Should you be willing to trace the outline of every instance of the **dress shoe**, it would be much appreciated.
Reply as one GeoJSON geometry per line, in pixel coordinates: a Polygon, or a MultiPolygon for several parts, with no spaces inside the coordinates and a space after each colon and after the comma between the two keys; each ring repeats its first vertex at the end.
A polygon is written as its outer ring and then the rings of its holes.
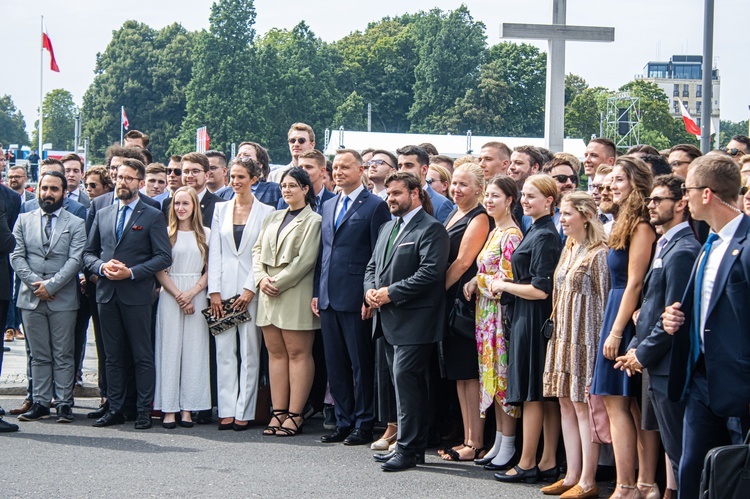
{"type": "Polygon", "coordinates": [[[560,495],[565,492],[573,488],[575,485],[564,485],[564,479],[561,479],[553,484],[542,487],[541,492],[546,495],[560,495]]]}
{"type": "Polygon", "coordinates": [[[514,469],[516,473],[515,475],[509,475],[505,472],[497,473],[493,474],[495,479],[502,482],[509,483],[525,482],[532,484],[537,482],[539,478],[539,470],[537,465],[530,469],[525,470],[516,465],[513,469],[514,469]]]}
{"type": "Polygon", "coordinates": [[[14,432],[18,431],[19,427],[18,425],[9,423],[4,420],[0,417],[0,433],[7,433],[14,432]]]}
{"type": "Polygon", "coordinates": [[[42,419],[46,419],[50,417],[50,409],[38,403],[34,403],[30,409],[26,412],[18,416],[19,421],[36,421],[42,419]]]}
{"type": "Polygon", "coordinates": [[[509,469],[513,467],[514,458],[511,458],[507,463],[500,465],[495,464],[490,461],[489,463],[483,466],[484,469],[490,471],[504,471],[509,469]]]}
{"type": "Polygon", "coordinates": [[[343,442],[352,432],[352,428],[338,427],[330,434],[321,436],[321,442],[326,443],[336,443],[343,442]]]}
{"type": "Polygon", "coordinates": [[[213,421],[212,412],[211,408],[207,410],[197,411],[194,416],[195,420],[195,423],[200,424],[211,424],[213,421]]]}
{"type": "Polygon", "coordinates": [[[474,460],[474,464],[478,466],[484,466],[488,464],[490,464],[494,457],[495,456],[491,457],[485,457],[480,459],[474,460]]]}
{"type": "Polygon", "coordinates": [[[74,421],[74,416],[71,408],[68,404],[64,404],[57,407],[57,423],[70,423],[74,421]]]}
{"type": "Polygon", "coordinates": [[[393,457],[381,465],[381,470],[388,472],[404,471],[405,470],[416,467],[417,463],[416,455],[408,456],[402,453],[396,453],[393,457]]]}
{"type": "Polygon", "coordinates": [[[561,495],[561,499],[582,499],[597,498],[599,495],[599,490],[598,485],[594,484],[592,488],[586,491],[584,491],[580,485],[576,485],[569,490],[565,492],[561,495]]]}
{"type": "Polygon", "coordinates": [[[330,404],[324,404],[322,413],[323,411],[324,419],[323,428],[327,430],[334,430],[336,427],[336,423],[334,406],[330,404]]]}
{"type": "Polygon", "coordinates": [[[15,333],[14,329],[10,328],[5,331],[4,336],[4,341],[6,342],[10,342],[14,341],[15,337],[15,333]]]}
{"type": "Polygon", "coordinates": [[[177,423],[173,421],[174,422],[163,422],[163,420],[161,424],[163,428],[168,429],[175,429],[177,425],[177,423]]]}
{"type": "Polygon", "coordinates": [[[25,399],[21,405],[17,408],[9,411],[11,415],[18,415],[22,414],[26,412],[30,409],[32,405],[32,401],[28,399],[25,399]]]}
{"type": "MultiPolygon", "coordinates": [[[[136,421],[137,417],[138,417],[139,413],[133,410],[123,410],[122,412],[124,419],[124,421],[128,422],[131,421],[136,421]]],[[[150,415],[150,411],[148,411],[149,413],[149,417],[150,415]]]]}
{"type": "Polygon", "coordinates": [[[16,340],[25,340],[25,336],[23,332],[19,329],[15,329],[14,336],[16,340]]]}
{"type": "Polygon", "coordinates": [[[6,346],[3,346],[3,352],[10,352],[11,350],[11,348],[6,346]]]}
{"type": "Polygon", "coordinates": [[[178,422],[179,426],[186,428],[190,428],[194,426],[194,423],[191,421],[187,421],[181,420],[178,422]]]}
{"type": "Polygon", "coordinates": [[[229,430],[233,429],[234,425],[234,420],[233,418],[230,422],[224,423],[219,422],[221,423],[218,426],[218,430],[222,431],[225,430],[229,430]]]}
{"type": "MultiPolygon", "coordinates": [[[[392,458],[399,452],[395,451],[392,451],[386,454],[378,454],[372,455],[375,461],[383,463],[388,462],[392,458]]],[[[415,455],[417,464],[425,464],[425,454],[424,449],[420,451],[416,451],[415,455]]]]}
{"type": "Polygon", "coordinates": [[[373,439],[373,435],[371,430],[364,430],[359,428],[355,428],[346,438],[343,442],[344,445],[353,446],[369,444],[373,439]]]}
{"type": "Polygon", "coordinates": [[[553,483],[557,481],[560,475],[560,471],[558,465],[543,471],[539,470],[538,476],[540,480],[549,482],[553,483]]]}
{"type": "Polygon", "coordinates": [[[105,414],[94,422],[93,427],[107,427],[115,425],[124,424],[124,418],[122,414],[114,411],[108,410],[105,414]]]}
{"type": "Polygon", "coordinates": [[[5,416],[6,412],[5,413],[5,409],[0,406],[0,417],[5,416]]]}
{"type": "Polygon", "coordinates": [[[135,424],[135,429],[139,430],[150,429],[152,426],[151,415],[151,411],[142,411],[138,413],[135,424]]]}
{"type": "Polygon", "coordinates": [[[109,410],[110,405],[108,401],[104,401],[97,410],[88,413],[86,418],[93,419],[99,419],[103,417],[109,410]]]}

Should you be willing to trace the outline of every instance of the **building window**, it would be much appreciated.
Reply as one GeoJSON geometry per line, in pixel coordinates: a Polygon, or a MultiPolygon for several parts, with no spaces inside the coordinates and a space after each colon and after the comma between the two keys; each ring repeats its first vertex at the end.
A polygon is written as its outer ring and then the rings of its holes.
{"type": "Polygon", "coordinates": [[[701,119],[702,118],[698,117],[696,119],[696,124],[700,129],[701,125],[701,119]]]}
{"type": "Polygon", "coordinates": [[[696,97],[701,98],[702,96],[702,84],[697,84],[696,87],[696,97]]]}
{"type": "Polygon", "coordinates": [[[679,102],[676,99],[673,104],[674,112],[676,114],[680,114],[679,102]]]}
{"type": "Polygon", "coordinates": [[[675,97],[679,96],[679,84],[674,84],[673,95],[675,97]]]}
{"type": "Polygon", "coordinates": [[[697,101],[696,104],[696,112],[699,113],[701,112],[702,104],[702,102],[701,101],[697,101]]]}
{"type": "Polygon", "coordinates": [[[689,113],[689,102],[687,101],[683,101],[683,104],[685,108],[689,113]]]}
{"type": "Polygon", "coordinates": [[[682,96],[685,97],[689,97],[689,85],[687,84],[683,84],[683,89],[682,96]]]}

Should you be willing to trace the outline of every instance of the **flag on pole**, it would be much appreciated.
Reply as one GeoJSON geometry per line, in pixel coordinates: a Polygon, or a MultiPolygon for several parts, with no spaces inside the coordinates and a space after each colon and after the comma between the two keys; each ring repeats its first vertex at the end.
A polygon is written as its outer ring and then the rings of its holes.
{"type": "Polygon", "coordinates": [[[687,132],[698,137],[702,136],[701,135],[701,131],[700,129],[691,116],[681,100],[677,99],[679,104],[680,110],[687,132]]]}
{"type": "Polygon", "coordinates": [[[203,153],[210,149],[210,137],[207,131],[207,127],[203,126],[196,130],[196,151],[203,153]]]}
{"type": "Polygon", "coordinates": [[[42,33],[42,41],[43,49],[45,49],[49,52],[51,60],[50,61],[50,69],[55,72],[61,72],[57,64],[52,45],[51,40],[47,34],[46,25],[44,25],[44,29],[42,33]]]}
{"type": "Polygon", "coordinates": [[[125,112],[124,107],[121,107],[121,124],[124,129],[127,130],[129,129],[129,122],[127,116],[125,112]]]}

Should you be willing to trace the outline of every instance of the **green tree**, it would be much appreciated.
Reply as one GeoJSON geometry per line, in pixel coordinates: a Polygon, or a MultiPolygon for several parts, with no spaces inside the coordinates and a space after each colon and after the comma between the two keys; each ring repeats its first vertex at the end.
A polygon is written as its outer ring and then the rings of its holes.
{"type": "Polygon", "coordinates": [[[183,154],[194,149],[196,129],[205,125],[210,135],[212,148],[228,151],[231,143],[251,139],[263,142],[267,139],[265,135],[266,121],[262,111],[267,108],[265,85],[273,86],[274,82],[264,82],[258,70],[254,46],[256,14],[252,0],[219,0],[212,5],[209,30],[200,32],[196,37],[192,52],[192,77],[186,89],[186,114],[179,133],[170,143],[171,152],[183,154]]]}
{"type": "Polygon", "coordinates": [[[16,107],[12,99],[9,95],[3,95],[0,99],[0,141],[6,148],[10,143],[22,146],[29,144],[29,138],[25,129],[26,125],[23,115],[16,107]]]}
{"type": "Polygon", "coordinates": [[[748,129],[748,120],[738,122],[734,122],[725,120],[720,120],[720,143],[723,148],[730,141],[732,136],[739,135],[750,136],[750,133],[748,129]]]}
{"type": "Polygon", "coordinates": [[[106,148],[113,143],[119,142],[120,130],[120,107],[124,106],[132,129],[137,129],[149,135],[151,140],[149,147],[156,161],[167,157],[169,139],[173,137],[185,114],[186,99],[185,90],[191,76],[191,57],[193,36],[177,23],[156,31],[145,24],[127,20],[120,29],[113,32],[112,39],[103,53],[97,54],[94,80],[83,97],[82,117],[84,125],[83,136],[89,138],[92,156],[102,160],[106,148]]]}
{"type": "Polygon", "coordinates": [[[566,106],[565,117],[565,135],[570,137],[581,138],[588,141],[593,134],[600,136],[600,129],[601,113],[606,112],[606,108],[607,98],[612,95],[612,92],[603,87],[597,87],[593,88],[587,88],[573,98],[571,102],[566,106]]]}
{"type": "Polygon", "coordinates": [[[436,132],[444,114],[455,105],[457,99],[465,96],[467,90],[476,86],[480,66],[484,59],[486,43],[484,23],[474,21],[464,4],[457,9],[447,14],[438,9],[434,9],[417,20],[414,27],[414,33],[419,45],[419,61],[415,69],[414,100],[408,114],[413,132],[436,132]]]}
{"type": "MultiPolygon", "coordinates": [[[[63,89],[54,89],[46,94],[43,100],[43,143],[52,143],[52,149],[71,151],[74,147],[75,120],[78,113],[78,109],[74,102],[72,94],[68,91],[63,89]]],[[[35,120],[34,128],[32,132],[31,149],[38,149],[38,120],[35,120]]]]}
{"type": "Polygon", "coordinates": [[[569,105],[575,97],[579,95],[589,87],[587,82],[582,77],[569,73],[565,78],[565,106],[569,105]]]}
{"type": "Polygon", "coordinates": [[[366,106],[363,98],[354,91],[346,98],[342,104],[337,107],[333,120],[333,128],[338,128],[342,126],[346,129],[360,130],[366,128],[366,106]]]}

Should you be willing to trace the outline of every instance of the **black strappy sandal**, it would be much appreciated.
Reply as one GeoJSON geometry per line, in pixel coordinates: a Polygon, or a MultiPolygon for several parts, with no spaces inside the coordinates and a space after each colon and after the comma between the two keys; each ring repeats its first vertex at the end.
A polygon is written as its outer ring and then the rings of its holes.
{"type": "Polygon", "coordinates": [[[303,428],[304,418],[301,413],[296,413],[288,412],[285,421],[291,420],[295,427],[294,429],[279,426],[275,434],[278,437],[283,437],[294,436],[302,432],[303,428]],[[302,420],[299,425],[295,418],[299,418],[302,420]]]}
{"type": "Polygon", "coordinates": [[[272,414],[271,423],[274,419],[279,423],[276,425],[270,424],[263,430],[262,434],[267,436],[271,436],[276,435],[280,428],[283,422],[280,417],[288,414],[288,410],[281,410],[273,409],[272,414]]]}

